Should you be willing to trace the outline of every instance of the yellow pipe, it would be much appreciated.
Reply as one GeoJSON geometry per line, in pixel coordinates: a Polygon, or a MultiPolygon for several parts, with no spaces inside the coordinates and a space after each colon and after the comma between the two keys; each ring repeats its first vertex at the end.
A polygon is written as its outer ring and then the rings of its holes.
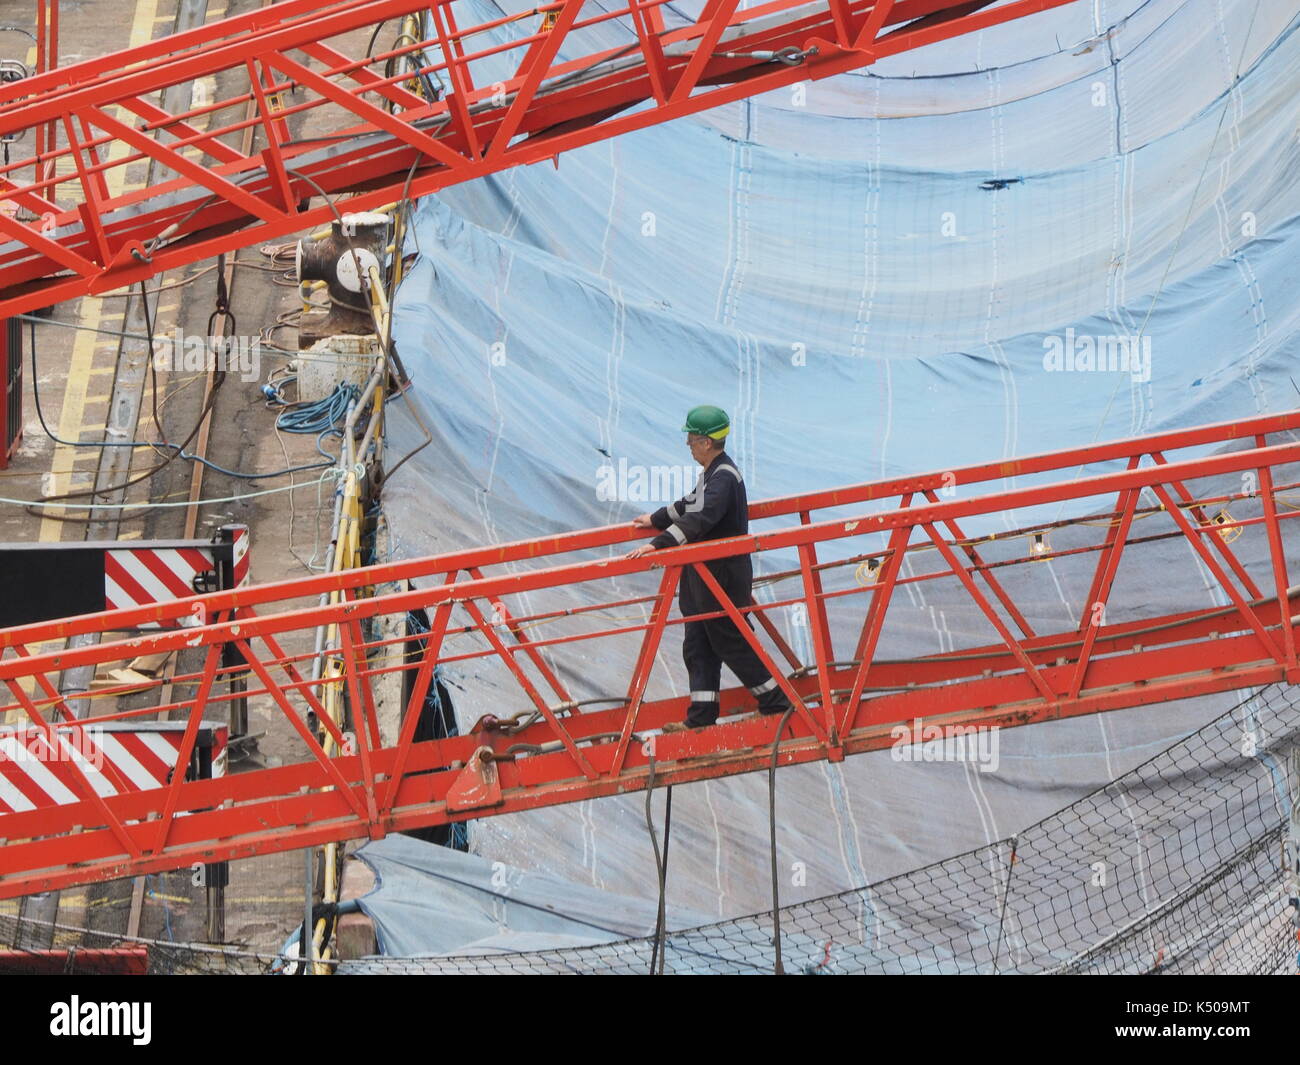
{"type": "MultiPolygon", "coordinates": [[[[361,482],[354,469],[345,473],[338,537],[332,567],[334,573],[358,567],[362,564],[361,544],[364,513],[360,496],[361,482]]],[[[336,653],[327,658],[323,671],[322,709],[337,727],[342,723],[342,688],[345,671],[341,658],[336,653]]],[[[324,879],[322,898],[324,902],[337,902],[340,892],[339,867],[343,852],[335,842],[324,846],[324,879]]],[[[333,973],[333,967],[325,964],[335,953],[323,946],[328,923],[322,918],[313,928],[311,965],[315,974],[326,975],[333,973]]],[[[382,388],[375,388],[370,416],[379,420],[375,433],[376,444],[382,439],[384,400],[382,388]]],[[[385,317],[388,312],[387,302],[376,271],[372,271],[371,284],[375,310],[385,317]]],[[[327,630],[325,648],[336,648],[339,637],[338,623],[332,623],[327,630]]],[[[329,757],[339,749],[328,731],[322,746],[329,757]]],[[[329,604],[336,605],[343,600],[341,592],[335,591],[330,594],[329,604]]]]}
{"type": "MultiPolygon", "coordinates": [[[[344,494],[341,510],[339,535],[332,568],[335,573],[360,565],[360,520],[362,516],[359,481],[354,471],[349,470],[344,481],[344,494]]],[[[334,656],[327,660],[324,671],[325,682],[321,706],[336,727],[342,724],[341,696],[344,668],[341,658],[334,656]]],[[[324,848],[324,878],[322,901],[337,903],[339,888],[337,868],[340,856],[337,843],[329,843],[324,848]]],[[[331,954],[323,949],[327,923],[323,918],[313,928],[313,967],[317,975],[331,974],[332,967],[321,963],[331,954]]],[[[334,647],[338,638],[338,624],[331,624],[327,632],[326,647],[334,647]]],[[[338,750],[334,737],[327,732],[323,748],[329,757],[338,750]]],[[[341,601],[341,593],[336,591],[330,594],[331,606],[341,601]]]]}

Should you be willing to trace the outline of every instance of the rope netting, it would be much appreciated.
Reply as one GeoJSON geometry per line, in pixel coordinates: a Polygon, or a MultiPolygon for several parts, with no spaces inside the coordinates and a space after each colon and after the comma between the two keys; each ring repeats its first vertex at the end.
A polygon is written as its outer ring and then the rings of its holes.
{"type": "MultiPolygon", "coordinates": [[[[1090,795],[1010,838],[862,888],[782,907],[780,922],[784,971],[808,973],[1284,973],[1297,971],[1297,930],[1285,883],[1283,847],[1297,794],[1289,763],[1300,740],[1300,709],[1294,689],[1276,686],[1258,691],[1201,729],[1090,795]]],[[[647,973],[655,948],[653,936],[588,946],[531,952],[401,958],[377,957],[344,962],[340,973],[647,973]]],[[[665,973],[762,973],[774,970],[773,920],[770,912],[667,933],[662,956],[665,973]]]]}

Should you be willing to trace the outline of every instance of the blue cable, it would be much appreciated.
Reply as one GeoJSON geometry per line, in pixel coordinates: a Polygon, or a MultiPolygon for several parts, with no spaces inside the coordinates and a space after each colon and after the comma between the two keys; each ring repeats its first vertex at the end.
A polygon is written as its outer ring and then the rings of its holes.
{"type": "Polygon", "coordinates": [[[270,401],[284,405],[285,409],[277,416],[276,427],[284,431],[299,434],[319,434],[334,429],[339,422],[346,417],[350,405],[360,397],[360,389],[348,383],[340,383],[330,395],[320,400],[308,403],[285,404],[279,393],[279,386],[266,385],[263,390],[270,401]]]}
{"type": "Polygon", "coordinates": [[[279,388],[294,376],[281,379],[276,385],[266,384],[262,390],[271,402],[280,403],[284,408],[276,418],[276,426],[283,431],[296,434],[315,433],[317,451],[325,461],[299,465],[272,473],[247,474],[229,470],[205,458],[180,450],[180,457],[197,461],[225,475],[242,479],[253,480],[330,467],[337,463],[338,458],[324,449],[324,439],[329,436],[342,436],[344,430],[336,424],[346,417],[349,407],[360,395],[360,389],[348,383],[340,383],[329,396],[315,402],[287,404],[279,394],[279,388]]]}
{"type": "Polygon", "coordinates": [[[146,873],[145,880],[147,896],[159,898],[162,903],[164,916],[164,930],[168,941],[174,943],[175,939],[171,921],[171,910],[167,899],[154,890],[152,883],[156,878],[146,873]]]}

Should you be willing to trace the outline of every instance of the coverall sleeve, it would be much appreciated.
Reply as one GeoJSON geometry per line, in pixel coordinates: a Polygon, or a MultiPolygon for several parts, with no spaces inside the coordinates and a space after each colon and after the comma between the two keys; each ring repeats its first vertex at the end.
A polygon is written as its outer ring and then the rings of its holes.
{"type": "Polygon", "coordinates": [[[698,485],[691,492],[674,503],[660,508],[651,515],[651,522],[653,527],[661,531],[666,530],[683,515],[692,504],[698,490],[698,485]]]}
{"type": "Polygon", "coordinates": [[[679,516],[651,543],[658,549],[677,546],[698,540],[707,534],[725,515],[732,497],[732,485],[727,475],[715,475],[708,480],[702,490],[702,499],[688,507],[684,502],[676,505],[679,516]]]}

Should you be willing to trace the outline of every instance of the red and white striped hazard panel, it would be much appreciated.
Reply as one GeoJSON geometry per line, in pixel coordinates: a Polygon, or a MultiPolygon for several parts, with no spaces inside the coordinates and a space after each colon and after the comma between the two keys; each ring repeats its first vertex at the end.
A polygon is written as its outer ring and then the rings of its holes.
{"type": "Polygon", "coordinates": [[[158,548],[112,549],[105,554],[105,608],[110,610],[144,605],[197,595],[193,578],[202,573],[214,571],[214,562],[210,554],[199,548],[162,549],[158,548]]]}
{"type": "Polygon", "coordinates": [[[205,590],[215,590],[219,570],[223,587],[239,587],[248,580],[250,535],[246,525],[223,526],[222,533],[227,539],[211,544],[144,545],[109,549],[104,554],[105,610],[142,606],[193,596],[205,590]],[[206,582],[195,582],[200,575],[207,575],[206,582]],[[223,560],[219,566],[217,558],[218,553],[223,560]]]}
{"type": "Polygon", "coordinates": [[[238,588],[247,582],[249,575],[249,558],[250,532],[247,526],[238,525],[232,527],[232,552],[233,586],[238,588]]]}
{"type": "MultiPolygon", "coordinates": [[[[178,759],[185,728],[185,722],[115,724],[95,727],[59,726],[57,748],[37,729],[0,726],[0,815],[80,802],[84,798],[76,771],[80,769],[98,795],[105,796],[165,787],[178,759]]],[[[202,776],[225,776],[227,760],[227,725],[202,723],[195,747],[202,776]]]]}

